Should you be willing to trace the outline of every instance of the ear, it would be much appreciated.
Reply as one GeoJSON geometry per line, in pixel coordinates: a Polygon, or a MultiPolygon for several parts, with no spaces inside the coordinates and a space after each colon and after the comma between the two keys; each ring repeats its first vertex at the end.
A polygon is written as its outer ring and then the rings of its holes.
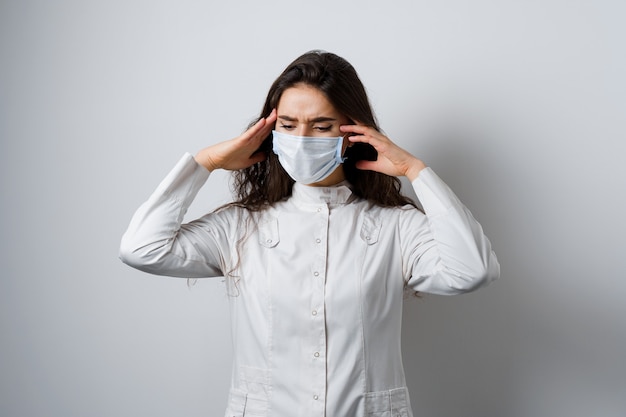
{"type": "Polygon", "coordinates": [[[349,134],[345,134],[343,137],[342,147],[342,151],[341,153],[344,158],[345,158],[347,149],[353,146],[353,143],[348,140],[349,134]]]}

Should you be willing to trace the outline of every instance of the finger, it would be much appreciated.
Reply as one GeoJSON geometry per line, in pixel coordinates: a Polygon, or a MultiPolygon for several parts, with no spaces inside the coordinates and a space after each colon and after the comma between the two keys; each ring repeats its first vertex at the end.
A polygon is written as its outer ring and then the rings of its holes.
{"type": "Polygon", "coordinates": [[[264,140],[274,127],[277,117],[276,111],[274,108],[271,113],[265,118],[265,122],[263,127],[259,133],[262,137],[263,141],[264,140]]]}
{"type": "Polygon", "coordinates": [[[262,118],[258,121],[243,134],[241,138],[245,141],[251,141],[258,144],[264,140],[272,129],[277,118],[275,108],[266,118],[262,118]]]}
{"type": "Polygon", "coordinates": [[[352,136],[348,136],[348,138],[349,142],[354,143],[358,142],[365,143],[369,143],[370,140],[369,137],[362,135],[354,135],[352,136]]]}
{"type": "Polygon", "coordinates": [[[355,165],[357,169],[362,170],[367,170],[376,171],[376,165],[377,167],[376,161],[371,161],[359,160],[355,165]]]}
{"type": "Polygon", "coordinates": [[[272,125],[277,119],[277,113],[276,109],[272,109],[271,113],[266,117],[266,124],[272,125]]]}
{"type": "Polygon", "coordinates": [[[242,140],[247,141],[253,140],[263,129],[265,126],[265,119],[260,119],[252,126],[243,133],[240,137],[242,140]]]}
{"type": "Polygon", "coordinates": [[[257,152],[250,156],[249,160],[251,164],[252,165],[263,161],[267,158],[267,154],[264,152],[257,152]]]}
{"type": "Polygon", "coordinates": [[[386,137],[376,134],[378,135],[359,135],[349,136],[348,139],[351,142],[360,142],[369,144],[374,147],[377,151],[381,152],[385,149],[385,145],[389,140],[385,141],[386,137]]]}
{"type": "Polygon", "coordinates": [[[363,125],[357,124],[354,124],[350,125],[341,125],[340,127],[340,131],[347,133],[355,133],[363,135],[370,133],[376,130],[371,127],[363,125]]]}

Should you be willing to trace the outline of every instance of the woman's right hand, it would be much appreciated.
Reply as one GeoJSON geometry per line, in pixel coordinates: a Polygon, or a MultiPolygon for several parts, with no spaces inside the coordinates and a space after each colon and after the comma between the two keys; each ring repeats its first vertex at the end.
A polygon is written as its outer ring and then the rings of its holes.
{"type": "Polygon", "coordinates": [[[235,170],[243,169],[266,159],[267,155],[262,152],[256,152],[265,138],[266,138],[273,128],[276,120],[276,110],[274,109],[267,117],[260,120],[241,135],[233,139],[222,142],[208,147],[201,150],[196,154],[195,159],[197,163],[203,166],[210,171],[218,169],[235,170]]]}

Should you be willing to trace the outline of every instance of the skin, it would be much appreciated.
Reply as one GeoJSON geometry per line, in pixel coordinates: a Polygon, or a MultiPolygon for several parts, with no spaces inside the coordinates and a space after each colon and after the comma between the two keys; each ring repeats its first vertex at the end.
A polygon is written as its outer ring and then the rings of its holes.
{"type": "MultiPolygon", "coordinates": [[[[275,130],[279,132],[297,136],[318,137],[336,137],[345,135],[340,131],[340,126],[349,123],[348,119],[336,110],[321,91],[308,85],[302,84],[284,91],[277,107],[277,120],[275,130]]],[[[306,185],[314,186],[327,186],[336,184],[346,179],[341,165],[327,177],[316,183],[306,185]]],[[[348,140],[344,139],[343,152],[349,144],[348,140]]]]}
{"type": "MultiPolygon", "coordinates": [[[[322,92],[316,88],[305,84],[299,84],[284,91],[276,109],[241,135],[232,139],[202,149],[195,156],[196,161],[210,171],[218,169],[235,170],[246,168],[265,159],[265,154],[255,152],[272,129],[297,136],[308,136],[331,137],[344,136],[344,148],[355,142],[362,142],[371,144],[378,152],[378,161],[359,161],[356,166],[360,169],[377,171],[392,176],[405,176],[412,182],[426,166],[423,162],[395,144],[386,136],[372,128],[357,124],[348,124],[348,119],[337,111],[322,92]]],[[[337,184],[345,179],[343,167],[339,166],[332,174],[320,182],[307,185],[316,186],[327,186],[337,184]]]]}

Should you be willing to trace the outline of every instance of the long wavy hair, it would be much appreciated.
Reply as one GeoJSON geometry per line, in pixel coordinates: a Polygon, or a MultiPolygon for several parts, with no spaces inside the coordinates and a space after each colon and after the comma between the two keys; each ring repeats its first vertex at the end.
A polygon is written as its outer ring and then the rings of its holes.
{"type": "MultiPolygon", "coordinates": [[[[250,125],[269,115],[277,106],[284,91],[298,84],[305,84],[319,89],[336,109],[349,119],[351,123],[359,123],[380,130],[364,87],[352,65],[344,59],[332,53],[315,50],[304,54],[292,62],[274,82],[270,88],[261,113],[250,125]]],[[[233,184],[235,200],[232,204],[254,211],[259,211],[292,195],[294,181],[281,166],[277,156],[272,151],[272,137],[271,132],[257,151],[267,154],[266,159],[245,169],[235,171],[233,184]]],[[[355,195],[381,206],[391,206],[416,205],[412,200],[401,194],[401,181],[397,178],[376,172],[357,169],[355,165],[358,160],[375,160],[377,153],[371,145],[363,143],[355,143],[344,153],[347,158],[343,165],[345,177],[355,195]]]]}

